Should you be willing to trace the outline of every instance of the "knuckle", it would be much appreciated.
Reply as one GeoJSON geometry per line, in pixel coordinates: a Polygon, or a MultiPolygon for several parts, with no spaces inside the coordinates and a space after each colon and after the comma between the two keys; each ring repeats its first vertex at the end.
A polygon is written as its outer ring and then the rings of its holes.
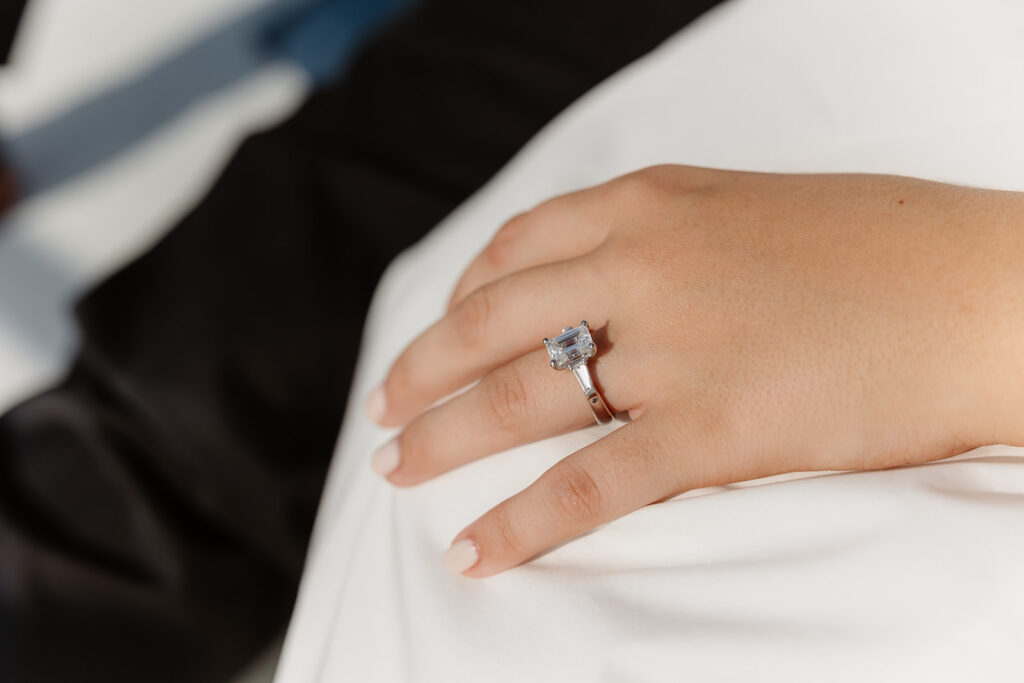
{"type": "Polygon", "coordinates": [[[489,246],[488,251],[496,247],[501,247],[517,239],[527,227],[532,218],[532,212],[524,212],[516,215],[509,219],[498,229],[489,246]]]}
{"type": "Polygon", "coordinates": [[[507,262],[513,239],[509,226],[511,222],[505,224],[486,247],[483,252],[482,257],[482,264],[493,271],[499,269],[507,262]]]}
{"type": "Polygon", "coordinates": [[[484,337],[484,332],[491,315],[491,294],[486,286],[471,293],[462,300],[452,312],[452,319],[454,330],[460,341],[464,346],[472,348],[477,346],[484,337]]]}
{"type": "Polygon", "coordinates": [[[735,174],[711,169],[698,169],[665,164],[641,169],[615,179],[611,184],[611,191],[615,193],[615,198],[630,205],[641,202],[640,207],[659,202],[670,201],[686,213],[711,205],[728,192],[735,174]]]}
{"type": "Polygon", "coordinates": [[[507,220],[499,229],[495,235],[494,241],[499,241],[511,239],[526,226],[527,222],[530,220],[531,212],[527,211],[518,214],[507,220]]]}
{"type": "Polygon", "coordinates": [[[485,389],[488,407],[495,424],[505,430],[511,431],[519,428],[531,419],[529,398],[521,374],[513,366],[506,366],[491,373],[485,383],[485,389]]]}
{"type": "Polygon", "coordinates": [[[595,479],[584,467],[563,462],[553,468],[550,481],[551,499],[555,514],[573,523],[584,523],[600,517],[603,495],[595,479]]]}
{"type": "Polygon", "coordinates": [[[483,253],[483,260],[487,267],[493,270],[501,269],[503,265],[507,262],[510,249],[509,244],[510,240],[495,238],[485,249],[483,253]]]}
{"type": "Polygon", "coordinates": [[[622,176],[613,181],[612,189],[616,194],[618,199],[626,201],[649,201],[665,192],[669,179],[668,166],[652,166],[635,171],[622,176]]]}
{"type": "Polygon", "coordinates": [[[503,504],[496,507],[493,512],[494,536],[496,542],[502,546],[503,551],[516,556],[527,555],[527,548],[523,541],[522,535],[509,514],[509,507],[503,504]]]}
{"type": "Polygon", "coordinates": [[[535,209],[518,214],[507,221],[502,225],[483,252],[483,262],[492,269],[500,269],[507,264],[515,248],[514,244],[523,238],[524,234],[531,230],[537,219],[538,209],[535,209]]]}
{"type": "Polygon", "coordinates": [[[520,242],[547,220],[548,215],[552,212],[550,208],[555,200],[549,200],[531,209],[520,213],[508,220],[500,227],[483,253],[483,261],[493,269],[499,269],[508,264],[510,257],[514,252],[516,243],[520,242]]]}

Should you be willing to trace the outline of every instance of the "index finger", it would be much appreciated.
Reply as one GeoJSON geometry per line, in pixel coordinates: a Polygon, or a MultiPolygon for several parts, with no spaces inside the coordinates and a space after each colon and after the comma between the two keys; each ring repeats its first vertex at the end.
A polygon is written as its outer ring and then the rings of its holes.
{"type": "Polygon", "coordinates": [[[454,290],[449,302],[449,311],[474,291],[505,276],[528,268],[569,259],[585,254],[598,246],[608,234],[611,214],[598,201],[593,187],[556,197],[512,218],[501,227],[487,246],[468,266],[454,290]]]}

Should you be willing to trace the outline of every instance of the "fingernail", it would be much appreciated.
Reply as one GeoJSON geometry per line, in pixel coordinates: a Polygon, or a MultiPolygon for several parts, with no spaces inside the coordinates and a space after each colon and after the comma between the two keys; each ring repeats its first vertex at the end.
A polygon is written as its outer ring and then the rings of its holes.
{"type": "Polygon", "coordinates": [[[380,423],[386,413],[387,405],[386,397],[383,383],[374,389],[370,394],[365,404],[364,409],[367,416],[375,422],[380,423]]]}
{"type": "Polygon", "coordinates": [[[479,552],[475,542],[469,539],[463,539],[451,545],[444,555],[444,561],[446,568],[455,573],[460,574],[471,568],[477,564],[479,560],[479,552]]]}
{"type": "Polygon", "coordinates": [[[374,452],[371,459],[371,467],[375,473],[383,477],[387,476],[395,470],[400,465],[400,451],[397,438],[389,441],[374,452]]]}

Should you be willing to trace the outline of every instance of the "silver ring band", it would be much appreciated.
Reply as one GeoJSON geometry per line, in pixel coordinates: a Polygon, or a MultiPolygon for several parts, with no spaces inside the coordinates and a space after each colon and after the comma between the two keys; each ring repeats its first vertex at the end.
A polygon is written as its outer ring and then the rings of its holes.
{"type": "Polygon", "coordinates": [[[585,362],[580,364],[572,366],[572,370],[582,389],[595,418],[598,424],[604,424],[612,420],[612,416],[603,398],[593,383],[587,364],[585,362]]]}
{"type": "Polygon", "coordinates": [[[610,421],[613,417],[606,403],[595,385],[587,364],[588,360],[596,354],[596,347],[585,319],[576,327],[565,327],[561,334],[553,339],[545,338],[543,342],[549,354],[551,367],[557,370],[571,369],[582,389],[589,405],[598,424],[604,424],[610,421]]]}

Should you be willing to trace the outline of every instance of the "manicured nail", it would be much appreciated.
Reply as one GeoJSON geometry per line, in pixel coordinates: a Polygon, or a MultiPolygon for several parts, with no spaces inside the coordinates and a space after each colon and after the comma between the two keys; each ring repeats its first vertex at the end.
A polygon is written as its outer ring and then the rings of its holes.
{"type": "Polygon", "coordinates": [[[383,477],[387,476],[395,470],[400,465],[400,451],[397,438],[389,441],[374,452],[371,459],[371,466],[374,472],[383,477]]]}
{"type": "Polygon", "coordinates": [[[468,570],[474,566],[479,562],[479,551],[474,541],[467,539],[463,539],[451,545],[444,555],[444,562],[446,567],[454,573],[460,574],[468,570]]]}
{"type": "Polygon", "coordinates": [[[386,413],[387,407],[387,402],[383,383],[372,391],[367,400],[364,409],[367,416],[375,422],[380,423],[386,413]]]}

